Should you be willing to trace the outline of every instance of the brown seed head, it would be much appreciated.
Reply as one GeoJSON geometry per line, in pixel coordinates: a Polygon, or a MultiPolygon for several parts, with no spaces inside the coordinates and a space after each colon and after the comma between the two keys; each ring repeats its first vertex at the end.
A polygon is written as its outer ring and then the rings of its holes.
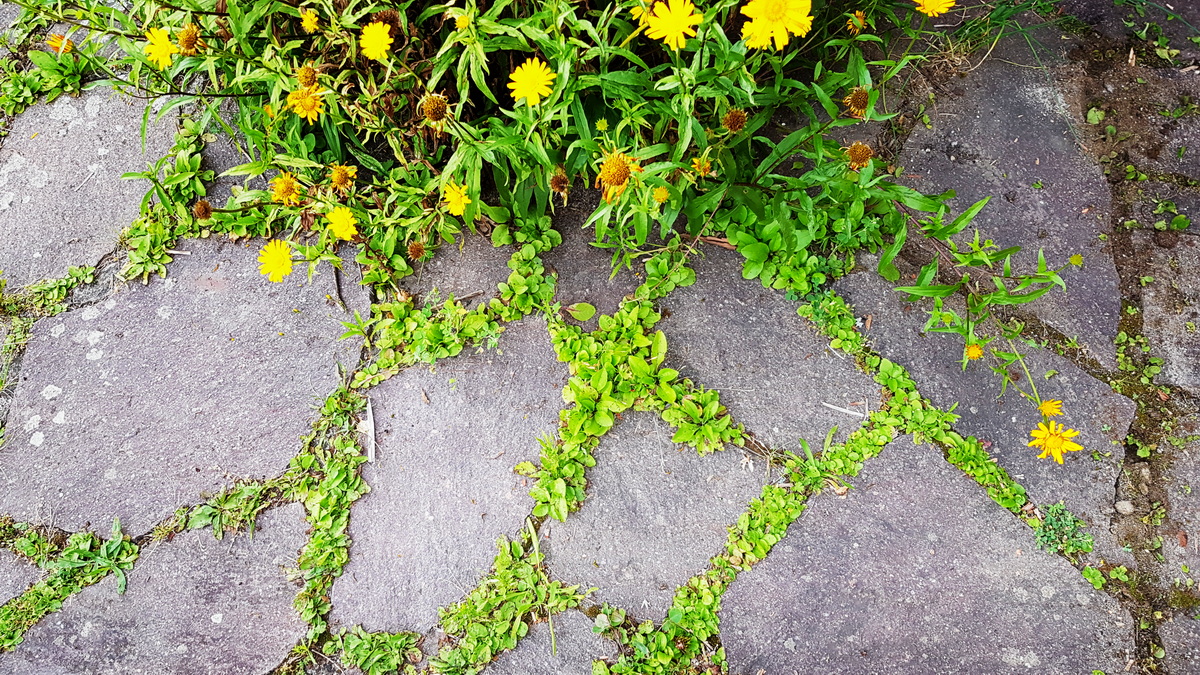
{"type": "Polygon", "coordinates": [[[410,260],[417,261],[423,258],[426,253],[426,248],[424,243],[419,240],[414,240],[407,245],[407,250],[410,260]]]}
{"type": "Polygon", "coordinates": [[[744,129],[747,121],[747,115],[743,110],[734,108],[728,111],[722,119],[722,126],[732,133],[736,133],[744,129]]]}
{"type": "Polygon", "coordinates": [[[855,170],[866,167],[874,156],[873,150],[867,145],[860,142],[855,142],[847,149],[847,153],[849,160],[849,167],[855,170]]]}
{"type": "Polygon", "coordinates": [[[205,199],[199,199],[194,205],[192,211],[195,218],[199,220],[206,220],[212,217],[213,209],[210,203],[205,199]]]}
{"type": "Polygon", "coordinates": [[[549,186],[552,191],[560,195],[564,205],[566,205],[571,185],[563,167],[558,165],[549,180],[549,186]]]}
{"type": "Polygon", "coordinates": [[[422,100],[420,106],[421,112],[425,119],[434,124],[444,121],[448,115],[447,98],[439,94],[429,93],[422,100]]]}
{"type": "Polygon", "coordinates": [[[312,67],[307,64],[296,70],[296,77],[300,86],[305,88],[310,87],[316,84],[317,73],[312,67]]]}
{"type": "Polygon", "coordinates": [[[314,211],[306,210],[301,213],[300,223],[302,230],[310,230],[314,225],[317,214],[314,211]]]}
{"type": "Polygon", "coordinates": [[[372,18],[372,22],[379,22],[389,26],[389,34],[394,41],[400,37],[401,29],[400,15],[395,9],[385,9],[373,14],[372,18]]]}

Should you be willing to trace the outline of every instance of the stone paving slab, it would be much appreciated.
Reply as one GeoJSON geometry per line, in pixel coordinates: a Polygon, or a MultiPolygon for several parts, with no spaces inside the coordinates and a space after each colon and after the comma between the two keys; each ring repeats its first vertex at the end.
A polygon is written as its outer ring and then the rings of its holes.
{"type": "Polygon", "coordinates": [[[1195,273],[1200,267],[1200,240],[1194,236],[1163,237],[1153,232],[1137,231],[1131,234],[1135,250],[1147,258],[1155,279],[1142,288],[1143,333],[1149,341],[1152,355],[1163,359],[1162,371],[1156,378],[1156,382],[1178,386],[1195,395],[1200,395],[1200,281],[1195,273]]]}
{"type": "Polygon", "coordinates": [[[6,550],[0,550],[0,605],[21,594],[43,575],[42,571],[36,566],[6,550]]]}
{"type": "MultiPolygon", "coordinates": [[[[1188,590],[1187,579],[1194,580],[1190,590],[1195,597],[1200,598],[1200,416],[1194,414],[1182,419],[1171,435],[1181,445],[1175,448],[1173,443],[1160,443],[1160,449],[1169,459],[1169,465],[1165,472],[1163,484],[1170,519],[1157,529],[1163,541],[1161,552],[1165,558],[1164,585],[1171,585],[1176,578],[1180,580],[1179,590],[1188,590]]],[[[1189,616],[1195,615],[1199,611],[1185,612],[1189,616]]]]}
{"type": "MultiPolygon", "coordinates": [[[[333,276],[328,267],[306,284],[301,273],[275,285],[258,274],[256,258],[259,245],[243,246],[209,240],[180,244],[190,255],[177,255],[167,279],[153,278],[147,286],[134,282],[102,302],[35,323],[8,418],[8,441],[0,452],[0,512],[31,522],[50,522],[71,532],[91,525],[103,532],[117,515],[128,533],[143,534],[181,505],[191,504],[237,478],[270,477],[285,469],[315,415],[314,408],[339,384],[338,363],[351,368],[358,362],[359,343],[339,340],[347,315],[326,296],[337,297],[333,276]]],[[[351,296],[361,289],[343,283],[343,295],[351,296]]]]}
{"type": "Polygon", "coordinates": [[[50,104],[37,104],[15,118],[0,150],[0,266],[12,290],[44,278],[64,278],[69,266],[95,265],[106,255],[116,250],[120,233],[138,216],[140,202],[149,184],[144,181],[120,180],[121,173],[146,170],[147,164],[163,156],[171,146],[174,130],[171,115],[147,130],[146,154],[142,153],[139,133],[143,107],[118,98],[111,91],[96,89],[77,98],[63,96],[50,104]]]}
{"type": "Polygon", "coordinates": [[[1141,47],[1145,44],[1135,40],[1130,31],[1143,29],[1150,22],[1156,23],[1168,38],[1170,47],[1181,50],[1175,60],[1179,65],[1200,57],[1200,46],[1186,38],[1197,34],[1177,19],[1169,19],[1167,14],[1159,4],[1165,4],[1173,9],[1174,13],[1192,25],[1200,27],[1200,7],[1191,2],[1141,3],[1127,2],[1118,7],[1112,0],[1060,0],[1059,6],[1063,12],[1075,17],[1101,34],[1115,40],[1130,40],[1130,46],[1141,47]],[[1133,29],[1125,26],[1124,19],[1134,23],[1133,29]]]}
{"type": "Polygon", "coordinates": [[[1035,549],[1033,531],[993,502],[974,482],[943,460],[938,450],[902,437],[868,462],[846,497],[819,496],[765,560],[738,578],[722,598],[721,633],[731,673],[918,673],[945,672],[1073,674],[1101,669],[1109,673],[1122,672],[1133,651],[1133,620],[1116,601],[1093,589],[1067,561],[1035,549]]]}
{"type": "Polygon", "coordinates": [[[671,443],[672,429],[652,413],[628,413],[604,438],[596,454],[597,465],[588,471],[588,500],[563,523],[549,520],[543,527],[543,545],[552,575],[566,583],[598,588],[593,601],[622,607],[640,620],[663,618],[669,608],[676,588],[707,568],[709,559],[723,550],[727,532],[767,480],[764,462],[742,463],[742,453],[734,448],[701,457],[689,448],[671,443]]]}
{"type": "Polygon", "coordinates": [[[1024,345],[1020,346],[1043,399],[1062,399],[1065,416],[1056,419],[1081,432],[1076,439],[1086,449],[1068,455],[1063,466],[1049,458],[1038,459],[1039,450],[1027,446],[1030,431],[1042,420],[1035,408],[1012,391],[999,399],[1000,380],[983,360],[969,365],[965,372],[961,370],[962,338],[956,335],[920,332],[927,318],[926,305],[911,305],[873,270],[873,263],[863,263],[869,270],[851,274],[835,283],[835,290],[846,298],[860,318],[871,317],[870,329],[862,328],[878,353],[907,368],[923,394],[944,410],[956,404],[960,418],[953,428],[965,435],[975,435],[989,445],[988,452],[1026,488],[1031,500],[1043,505],[1065,500],[1065,505],[1089,523],[1096,540],[1096,554],[1109,560],[1127,560],[1110,530],[1115,498],[1115,484],[1124,456],[1123,442],[1137,406],[1062,357],[1024,345]],[[1043,374],[1051,369],[1059,372],[1047,381],[1043,374]],[[1092,450],[1102,454],[1099,460],[1092,457],[1092,450]]]}
{"type": "Polygon", "coordinates": [[[616,644],[591,632],[593,621],[578,610],[568,610],[553,617],[553,644],[549,624],[545,622],[536,623],[515,649],[502,655],[484,671],[488,675],[592,675],[592,660],[614,657],[617,652],[616,644]]]}
{"type": "Polygon", "coordinates": [[[375,463],[366,464],[362,474],[372,490],[353,506],[350,529],[354,544],[346,571],[333,586],[333,619],[344,625],[360,624],[372,631],[416,630],[423,633],[438,621],[437,609],[457,601],[468,593],[493,564],[498,536],[516,536],[533,507],[528,481],[511,470],[518,462],[538,460],[538,438],[554,434],[568,371],[557,361],[543,320],[532,318],[508,325],[496,349],[446,360],[432,370],[419,366],[408,369],[370,391],[379,444],[375,463]]]}
{"type": "Polygon", "coordinates": [[[512,247],[494,247],[489,238],[467,232],[462,235],[458,244],[443,244],[432,259],[425,262],[408,262],[415,270],[414,274],[401,280],[400,285],[403,289],[424,299],[428,298],[431,291],[437,289],[442,300],[452,294],[457,298],[471,296],[465,303],[469,308],[487,302],[494,297],[498,297],[497,287],[499,283],[506,281],[512,270],[507,266],[512,254],[512,247]]]}
{"type": "MultiPolygon", "coordinates": [[[[1200,672],[1200,621],[1190,616],[1179,616],[1173,620],[1157,626],[1159,637],[1166,652],[1164,663],[1172,674],[1192,675],[1200,672]]],[[[1195,615],[1196,609],[1188,614],[1195,615]]]]}
{"type": "Polygon", "coordinates": [[[1084,268],[1063,270],[1068,293],[1051,293],[1025,307],[1067,336],[1076,336],[1105,367],[1115,368],[1114,340],[1120,313],[1119,279],[1109,251],[1099,235],[1109,229],[1111,193],[1101,169],[1077,145],[1073,126],[1079,123],[1064,94],[1066,89],[1052,72],[1022,67],[992,58],[956,85],[956,96],[938,98],[932,130],[916,125],[897,161],[906,170],[899,181],[931,195],[953,188],[958,196],[951,203],[955,216],[983,197],[993,197],[961,237],[969,239],[975,227],[1002,247],[1018,245],[1025,248],[1015,261],[1026,270],[1036,270],[1037,250],[1043,248],[1050,268],[1064,266],[1072,254],[1083,254],[1084,268]]]}
{"type": "Polygon", "coordinates": [[[170,541],[149,546],[128,576],[127,593],[118,595],[115,578],[111,576],[66,601],[61,609],[27,631],[24,642],[11,654],[0,654],[0,672],[10,675],[61,675],[83,673],[114,675],[160,673],[228,675],[260,675],[277,667],[308,628],[291,607],[298,588],[288,581],[284,569],[294,566],[307,529],[301,505],[291,504],[264,513],[253,536],[238,535],[216,540],[209,529],[184,532],[170,541]]]}
{"type": "Polygon", "coordinates": [[[775,448],[800,451],[800,437],[818,449],[830,428],[837,425],[843,435],[860,426],[864,418],[827,408],[825,403],[864,413],[880,406],[880,387],[858,370],[852,360],[829,351],[827,339],[817,334],[808,321],[798,316],[795,302],[788,301],[782,292],[765,289],[757,280],[741,280],[742,257],[735,252],[713,247],[705,249],[706,258],[695,263],[697,283],[675,291],[660,303],[670,313],[658,325],[668,338],[667,364],[704,387],[719,390],[722,404],[761,442],[775,448]]]}

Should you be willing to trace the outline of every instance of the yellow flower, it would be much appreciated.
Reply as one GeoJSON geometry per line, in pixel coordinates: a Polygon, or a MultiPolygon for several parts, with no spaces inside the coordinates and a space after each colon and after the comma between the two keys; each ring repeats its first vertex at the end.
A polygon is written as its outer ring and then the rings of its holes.
{"type": "Polygon", "coordinates": [[[465,210],[466,206],[473,202],[468,197],[466,191],[468,186],[464,185],[457,185],[452,181],[448,181],[443,188],[444,201],[450,214],[456,216],[462,216],[465,210]]]}
{"type": "Polygon", "coordinates": [[[350,209],[343,206],[339,206],[325,216],[329,222],[329,230],[339,239],[350,241],[358,232],[356,226],[357,220],[350,209]]]}
{"type": "Polygon", "coordinates": [[[668,0],[656,3],[645,18],[648,38],[663,40],[664,44],[676,51],[684,46],[687,38],[697,34],[694,27],[702,22],[703,15],[697,12],[694,4],[689,0],[668,0]]]}
{"type": "Polygon", "coordinates": [[[315,70],[311,65],[305,64],[296,70],[295,76],[300,87],[304,88],[311,87],[316,84],[317,74],[315,70]]]}
{"type": "Polygon", "coordinates": [[[863,168],[869,165],[870,161],[874,155],[873,150],[867,145],[856,141],[847,149],[847,153],[849,161],[849,168],[855,170],[863,168]]]}
{"type": "Polygon", "coordinates": [[[966,346],[965,355],[968,360],[976,360],[982,357],[984,352],[980,344],[973,343],[966,346]]]}
{"type": "Polygon", "coordinates": [[[1063,464],[1063,454],[1066,452],[1082,450],[1082,445],[1069,440],[1078,435],[1078,431],[1064,427],[1064,425],[1051,421],[1047,424],[1039,423],[1037,428],[1030,432],[1034,440],[1030,441],[1027,445],[1033,447],[1041,447],[1043,451],[1037,458],[1053,457],[1057,463],[1063,464]]]}
{"type": "Polygon", "coordinates": [[[316,86],[299,89],[290,93],[287,98],[287,103],[297,115],[307,120],[310,124],[315,122],[323,110],[323,103],[316,86]]]}
{"type": "Polygon", "coordinates": [[[694,171],[701,177],[707,176],[711,171],[711,163],[705,158],[697,157],[692,160],[691,164],[694,171]]]}
{"type": "Polygon", "coordinates": [[[955,0],[914,0],[917,6],[916,10],[930,17],[935,17],[950,10],[956,4],[955,0]]]}
{"type": "Polygon", "coordinates": [[[341,165],[333,164],[329,166],[331,170],[330,179],[332,187],[336,190],[343,193],[347,191],[353,184],[354,179],[357,177],[357,167],[352,165],[341,165]]]}
{"type": "Polygon", "coordinates": [[[849,115],[856,118],[863,118],[870,101],[869,91],[865,88],[860,86],[855,86],[851,91],[843,100],[843,104],[847,106],[849,115]]]}
{"type": "Polygon", "coordinates": [[[275,115],[272,105],[268,103],[263,105],[263,111],[266,116],[271,119],[274,119],[275,115]]]}
{"type": "Polygon", "coordinates": [[[457,30],[464,30],[471,25],[471,17],[466,14],[459,14],[455,19],[455,26],[457,30]]]}
{"type": "Polygon", "coordinates": [[[736,133],[744,129],[748,119],[746,114],[743,110],[735,108],[728,111],[722,119],[722,126],[731,133],[736,133]]]}
{"type": "Polygon", "coordinates": [[[538,105],[542,99],[549,96],[551,92],[551,86],[556,78],[556,74],[551,71],[546,63],[536,57],[532,57],[516,68],[511,75],[508,87],[515,102],[523,98],[529,106],[538,105]]]}
{"type": "Polygon", "coordinates": [[[313,10],[307,9],[300,12],[301,24],[302,28],[306,33],[311,34],[317,31],[319,26],[318,17],[317,13],[313,10]]]}
{"type": "Polygon", "coordinates": [[[282,240],[271,240],[261,250],[257,261],[261,263],[260,273],[268,276],[270,282],[280,282],[292,272],[291,248],[282,240]]]}
{"type": "Polygon", "coordinates": [[[1045,417],[1058,416],[1062,415],[1062,400],[1044,400],[1038,407],[1038,411],[1045,417]]]}
{"type": "Polygon", "coordinates": [[[273,200],[287,205],[295,205],[300,202],[301,196],[299,184],[295,176],[287,172],[282,172],[272,181],[273,200]]]}
{"type": "Polygon", "coordinates": [[[773,42],[776,50],[782,50],[789,42],[791,34],[801,37],[806,36],[812,27],[811,0],[752,0],[741,9],[740,13],[752,19],[743,26],[743,37],[748,48],[764,49],[773,42]]]}
{"type": "Polygon", "coordinates": [[[636,164],[630,157],[618,151],[614,150],[606,155],[602,162],[601,167],[596,179],[595,188],[604,187],[603,197],[607,203],[612,203],[624,192],[634,171],[641,171],[641,167],[636,164]]]}
{"type": "Polygon", "coordinates": [[[170,41],[170,37],[167,31],[161,28],[152,28],[145,34],[149,44],[144,46],[144,54],[161,69],[168,68],[171,64],[173,55],[179,53],[179,49],[170,41]]]}
{"type": "Polygon", "coordinates": [[[184,56],[194,56],[199,50],[204,49],[206,45],[200,36],[200,27],[193,23],[188,23],[178,32],[177,36],[180,53],[184,56]]]}
{"type": "Polygon", "coordinates": [[[393,40],[390,34],[390,27],[382,22],[372,22],[362,29],[360,41],[360,48],[363,55],[370,59],[382,61],[390,50],[393,40]]]}
{"type": "Polygon", "coordinates": [[[648,26],[648,19],[654,8],[658,4],[659,0],[654,0],[649,4],[648,9],[644,8],[639,4],[631,8],[630,13],[643,29],[648,26]]]}
{"type": "Polygon", "coordinates": [[[597,131],[602,133],[607,131],[609,127],[609,123],[607,119],[602,118],[595,121],[595,127],[597,131]]]}
{"type": "Polygon", "coordinates": [[[666,202],[669,198],[669,192],[666,187],[660,186],[653,191],[652,196],[655,202],[661,204],[666,202]]]}
{"type": "Polygon", "coordinates": [[[866,19],[865,14],[861,11],[855,11],[847,20],[847,30],[853,35],[858,35],[866,26],[866,19]]]}
{"type": "Polygon", "coordinates": [[[70,39],[66,39],[64,35],[58,34],[50,34],[45,41],[52,51],[58,54],[64,54],[73,51],[74,43],[70,39]]]}

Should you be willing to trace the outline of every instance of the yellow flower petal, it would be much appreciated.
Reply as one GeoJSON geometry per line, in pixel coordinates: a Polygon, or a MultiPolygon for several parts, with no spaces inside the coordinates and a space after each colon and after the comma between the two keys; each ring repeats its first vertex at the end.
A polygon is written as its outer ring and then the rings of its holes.
{"type": "Polygon", "coordinates": [[[556,77],[545,62],[536,57],[532,57],[516,68],[511,75],[508,86],[515,102],[524,98],[528,106],[535,106],[551,94],[551,87],[556,77]]]}

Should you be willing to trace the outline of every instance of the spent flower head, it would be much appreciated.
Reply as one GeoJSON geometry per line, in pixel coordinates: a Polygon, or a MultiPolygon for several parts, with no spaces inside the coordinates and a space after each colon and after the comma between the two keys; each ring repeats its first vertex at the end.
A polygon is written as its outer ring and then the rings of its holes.
{"type": "Polygon", "coordinates": [[[186,56],[193,56],[206,47],[206,45],[200,36],[200,27],[194,23],[188,23],[178,32],[177,36],[178,44],[181,55],[186,56]]]}
{"type": "Polygon", "coordinates": [[[336,191],[344,194],[352,187],[357,175],[357,167],[353,165],[348,165],[330,164],[330,184],[336,191]]]}
{"type": "Polygon", "coordinates": [[[272,197],[274,201],[287,205],[298,205],[302,196],[299,184],[296,178],[293,174],[286,172],[281,172],[272,182],[272,197]]]}
{"type": "Polygon", "coordinates": [[[728,111],[722,118],[722,126],[731,133],[736,133],[744,129],[747,121],[747,115],[743,110],[735,108],[728,111]]]}
{"type": "Polygon", "coordinates": [[[870,101],[870,95],[868,90],[861,86],[856,86],[851,91],[843,100],[843,104],[847,107],[849,116],[857,118],[863,118],[870,101]]]}
{"type": "Polygon", "coordinates": [[[874,155],[873,151],[868,145],[856,141],[847,150],[847,154],[849,162],[849,169],[856,170],[867,167],[874,155]]]}

